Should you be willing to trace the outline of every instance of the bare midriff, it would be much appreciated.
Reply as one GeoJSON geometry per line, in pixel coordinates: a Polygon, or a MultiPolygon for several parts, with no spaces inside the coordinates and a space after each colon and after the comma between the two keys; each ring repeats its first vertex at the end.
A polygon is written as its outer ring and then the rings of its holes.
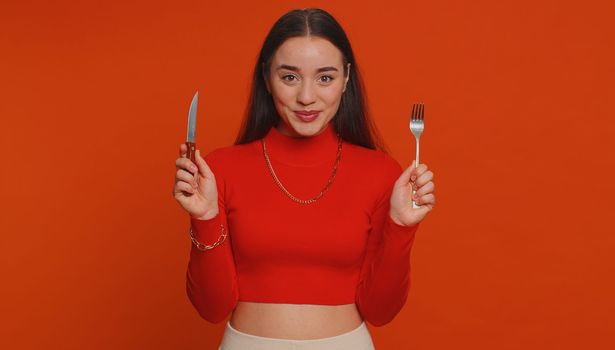
{"type": "Polygon", "coordinates": [[[240,332],[263,337],[300,340],[322,338],[336,336],[356,329],[363,321],[355,304],[331,305],[264,303],[239,301],[231,316],[230,321],[231,326],[240,332]]]}

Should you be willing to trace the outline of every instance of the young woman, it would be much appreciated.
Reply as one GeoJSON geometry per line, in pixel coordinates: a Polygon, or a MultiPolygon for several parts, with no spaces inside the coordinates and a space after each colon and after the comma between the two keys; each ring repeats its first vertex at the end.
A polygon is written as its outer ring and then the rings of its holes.
{"type": "Polygon", "coordinates": [[[219,348],[223,350],[276,349],[375,349],[365,320],[378,327],[391,321],[406,303],[410,285],[410,252],[419,223],[435,205],[433,174],[424,163],[415,168],[413,163],[405,170],[383,150],[364,105],[359,69],[350,44],[342,28],[331,15],[319,8],[289,11],[275,23],[266,38],[255,66],[249,105],[240,133],[234,145],[215,149],[204,157],[197,151],[195,164],[186,157],[186,145],[180,145],[180,156],[176,161],[175,198],[190,215],[190,234],[193,242],[187,272],[187,295],[201,317],[213,323],[221,322],[232,312],[219,348]],[[420,207],[412,208],[412,189],[420,207]]]}

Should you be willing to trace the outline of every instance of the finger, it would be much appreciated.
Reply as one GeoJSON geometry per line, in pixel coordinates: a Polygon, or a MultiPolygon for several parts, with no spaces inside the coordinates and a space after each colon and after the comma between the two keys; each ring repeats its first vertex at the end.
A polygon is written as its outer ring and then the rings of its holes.
{"type": "Polygon", "coordinates": [[[435,189],[435,185],[432,181],[428,182],[424,185],[419,187],[419,189],[414,193],[420,197],[430,193],[433,193],[435,189]]]}
{"type": "Polygon", "coordinates": [[[415,159],[412,163],[413,169],[410,177],[410,181],[414,183],[415,183],[417,178],[419,175],[418,171],[418,167],[421,167],[422,165],[423,164],[419,164],[417,168],[416,164],[416,160],[415,159]]]}
{"type": "Polygon", "coordinates": [[[179,169],[176,174],[176,179],[180,181],[183,181],[189,183],[194,187],[198,187],[198,185],[194,175],[187,171],[183,169],[179,169]]]}
{"type": "Polygon", "coordinates": [[[419,197],[416,203],[422,206],[423,205],[428,205],[435,206],[435,195],[431,193],[429,194],[424,195],[420,197],[419,197]]]}
{"type": "Polygon", "coordinates": [[[426,164],[425,163],[421,163],[417,168],[416,173],[417,173],[417,177],[419,177],[424,173],[426,172],[428,168],[426,164]]]}
{"type": "Polygon", "coordinates": [[[197,149],[195,155],[195,160],[198,167],[198,171],[203,174],[209,177],[215,177],[212,175],[214,175],[212,171],[204,159],[201,157],[200,150],[197,149]]]}
{"type": "Polygon", "coordinates": [[[179,156],[185,158],[187,157],[187,149],[188,149],[186,144],[185,143],[181,143],[183,144],[180,144],[179,156]]]}
{"type": "Polygon", "coordinates": [[[181,193],[186,194],[186,193],[190,194],[194,194],[196,190],[188,183],[186,182],[180,181],[176,183],[175,188],[174,194],[176,196],[181,193]]]}
{"type": "Polygon", "coordinates": [[[176,168],[179,169],[183,169],[193,173],[197,172],[198,168],[197,167],[190,159],[183,157],[185,158],[177,158],[176,163],[176,168]]]}
{"type": "Polygon", "coordinates": [[[434,174],[430,170],[426,171],[420,175],[418,177],[416,181],[415,180],[416,184],[419,188],[424,185],[430,181],[433,181],[434,174]]]}
{"type": "Polygon", "coordinates": [[[415,161],[413,161],[410,166],[407,167],[402,173],[396,182],[400,183],[405,185],[412,181],[414,181],[411,176],[415,176],[415,161]]]}

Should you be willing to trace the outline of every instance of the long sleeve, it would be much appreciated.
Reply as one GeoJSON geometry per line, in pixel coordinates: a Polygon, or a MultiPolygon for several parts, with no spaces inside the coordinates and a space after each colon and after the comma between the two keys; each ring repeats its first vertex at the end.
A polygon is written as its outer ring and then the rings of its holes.
{"type": "Polygon", "coordinates": [[[381,326],[387,324],[397,315],[404,305],[408,296],[410,285],[410,253],[419,224],[412,226],[403,226],[394,222],[390,216],[390,199],[394,183],[402,172],[400,165],[395,160],[391,167],[385,170],[385,177],[389,186],[378,202],[371,216],[371,230],[369,236],[364,260],[356,292],[356,304],[363,318],[375,326],[381,326]]]}
{"type": "Polygon", "coordinates": [[[214,158],[211,153],[204,158],[214,173],[218,191],[218,197],[219,213],[214,218],[207,220],[201,220],[190,216],[190,223],[196,239],[203,244],[212,244],[217,241],[221,234],[221,223],[227,232],[227,236],[224,242],[213,249],[201,251],[192,243],[186,277],[186,291],[191,302],[202,318],[213,323],[218,323],[224,320],[236,306],[238,299],[238,287],[235,263],[231,247],[231,233],[227,224],[227,216],[225,204],[225,183],[222,175],[218,168],[214,158]]]}

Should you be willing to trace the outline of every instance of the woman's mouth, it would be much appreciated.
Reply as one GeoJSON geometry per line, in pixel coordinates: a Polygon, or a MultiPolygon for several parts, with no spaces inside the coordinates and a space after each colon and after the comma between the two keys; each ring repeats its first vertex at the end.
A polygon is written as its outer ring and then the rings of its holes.
{"type": "Polygon", "coordinates": [[[319,115],[319,111],[294,111],[295,115],[300,119],[305,122],[310,122],[316,119],[319,115]]]}

